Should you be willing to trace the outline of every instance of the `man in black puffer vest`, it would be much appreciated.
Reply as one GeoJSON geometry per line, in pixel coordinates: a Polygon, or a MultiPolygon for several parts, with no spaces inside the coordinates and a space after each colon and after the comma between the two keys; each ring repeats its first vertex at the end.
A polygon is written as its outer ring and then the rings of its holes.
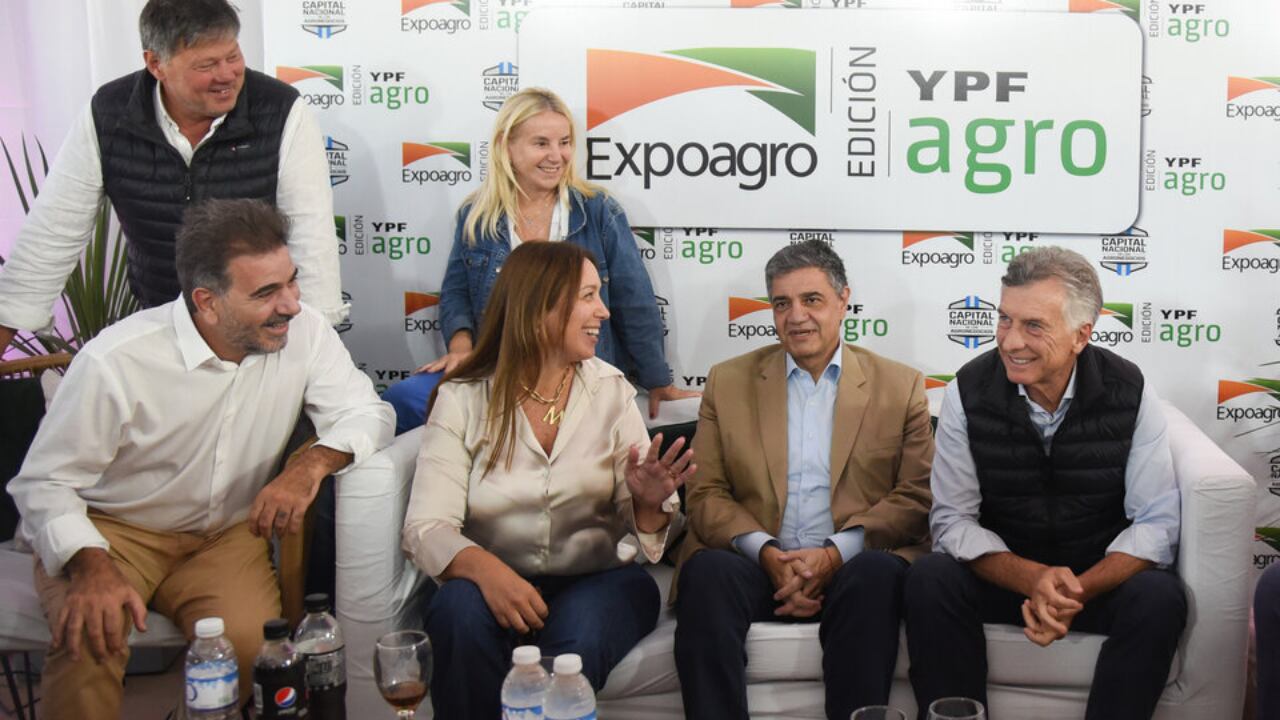
{"type": "Polygon", "coordinates": [[[302,298],[336,324],[346,316],[341,296],[328,167],[322,135],[299,93],[283,82],[246,68],[238,45],[239,19],[227,0],[149,0],[138,21],[147,67],[103,85],[73,126],[19,236],[11,257],[0,271],[0,352],[11,342],[15,329],[38,330],[51,325],[51,310],[92,231],[103,195],[110,199],[128,242],[129,282],[143,308],[175,300],[180,291],[174,267],[174,238],[187,206],[205,198],[252,198],[275,204],[290,220],[289,251],[298,271],[302,298]]]}
{"type": "Polygon", "coordinates": [[[1188,610],[1181,582],[1171,570],[1179,538],[1180,502],[1159,401],[1135,364],[1088,343],[1103,302],[1098,277],[1084,257],[1060,247],[1042,247],[1017,256],[1003,277],[996,335],[997,347],[964,365],[947,389],[939,421],[931,482],[934,499],[930,520],[935,552],[915,562],[905,584],[905,610],[912,682],[922,720],[931,701],[957,695],[987,702],[987,657],[983,623],[1019,624],[1030,641],[1044,647],[1064,637],[1070,629],[1109,635],[1097,657],[1085,717],[1091,720],[1151,718],[1164,687],[1188,610]]]}

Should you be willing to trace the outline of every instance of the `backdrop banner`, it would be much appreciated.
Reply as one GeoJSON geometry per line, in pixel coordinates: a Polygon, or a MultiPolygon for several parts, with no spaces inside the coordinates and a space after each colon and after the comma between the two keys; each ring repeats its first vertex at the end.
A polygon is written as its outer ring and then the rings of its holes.
{"type": "MultiPolygon", "coordinates": [[[[1280,417],[1280,169],[1275,150],[1280,143],[1280,3],[1209,0],[1186,4],[1129,0],[717,0],[627,0],[562,11],[520,0],[276,0],[262,3],[267,72],[295,85],[327,133],[344,287],[355,308],[342,338],[377,385],[385,387],[443,352],[437,317],[440,284],[454,235],[456,210],[483,176],[496,109],[518,87],[537,83],[566,96],[576,112],[583,171],[597,154],[594,172],[626,209],[666,320],[668,358],[680,387],[699,388],[712,364],[776,341],[765,296],[763,265],[783,245],[813,237],[831,243],[846,261],[852,290],[842,338],[921,369],[934,400],[961,365],[992,347],[1001,275],[1015,254],[1049,243],[1081,252],[1101,273],[1105,304],[1092,341],[1135,361],[1161,396],[1172,401],[1258,480],[1258,517],[1253,561],[1261,569],[1280,556],[1280,417]],[[659,143],[708,147],[706,172],[686,178],[674,153],[671,172],[655,175],[659,143]],[[1092,168],[1101,148],[1093,122],[1106,133],[1106,161],[1093,176],[1072,174],[1092,168]],[[736,146],[713,170],[738,169],[738,176],[712,174],[717,142],[736,146]],[[743,174],[752,157],[768,157],[776,174],[743,174]],[[807,169],[810,155],[799,144],[813,147],[814,169],[808,177],[790,177],[785,165],[807,169]],[[974,192],[1006,177],[988,164],[1008,168],[1008,187],[999,192],[974,192]],[[876,170],[874,177],[849,177],[851,161],[876,170]],[[647,8],[620,16],[609,5],[647,8]],[[743,147],[773,144],[764,156],[743,147]],[[984,151],[1002,131],[1002,149],[984,151]],[[642,167],[648,142],[648,189],[642,167]],[[949,148],[939,151],[944,125],[949,148]]],[[[685,168],[701,166],[701,152],[685,150],[685,168]]]]}

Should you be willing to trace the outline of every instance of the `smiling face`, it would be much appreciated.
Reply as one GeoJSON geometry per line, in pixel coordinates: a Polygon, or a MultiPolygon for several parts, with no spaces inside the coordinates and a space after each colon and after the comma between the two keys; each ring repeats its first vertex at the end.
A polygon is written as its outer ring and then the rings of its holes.
{"type": "Polygon", "coordinates": [[[531,117],[513,129],[508,144],[508,154],[517,185],[528,195],[556,191],[573,159],[574,150],[569,120],[564,116],[549,109],[531,117]]]}
{"type": "MultiPolygon", "coordinates": [[[[566,363],[578,362],[595,356],[601,325],[610,315],[600,296],[601,280],[593,263],[588,260],[584,262],[579,286],[563,332],[560,351],[566,363]]],[[[548,315],[548,321],[552,322],[561,314],[553,312],[548,315]]]]}
{"type": "Polygon", "coordinates": [[[271,252],[257,255],[242,255],[234,258],[227,264],[227,277],[231,284],[221,295],[204,288],[198,288],[192,293],[197,307],[197,325],[206,341],[220,358],[239,363],[246,355],[274,353],[286,346],[289,320],[300,312],[297,272],[284,246],[271,252]]]}
{"type": "Polygon", "coordinates": [[[229,36],[224,38],[208,40],[181,49],[162,61],[152,50],[144,53],[148,70],[161,83],[163,100],[169,113],[180,126],[209,121],[230,112],[234,107],[244,82],[245,64],[236,37],[229,36]]]}
{"type": "Polygon", "coordinates": [[[775,328],[785,350],[800,367],[816,377],[824,370],[839,347],[841,325],[851,290],[847,286],[840,293],[836,293],[826,273],[817,267],[807,267],[777,276],[773,279],[770,292],[775,328]]]}
{"type": "Polygon", "coordinates": [[[998,350],[1010,381],[1024,386],[1033,400],[1047,410],[1054,411],[1062,398],[1074,367],[1076,357],[1088,343],[1092,329],[1091,321],[1077,328],[1070,327],[1065,318],[1067,291],[1062,282],[1055,277],[1015,287],[1005,287],[1002,291],[996,335],[998,350]]]}

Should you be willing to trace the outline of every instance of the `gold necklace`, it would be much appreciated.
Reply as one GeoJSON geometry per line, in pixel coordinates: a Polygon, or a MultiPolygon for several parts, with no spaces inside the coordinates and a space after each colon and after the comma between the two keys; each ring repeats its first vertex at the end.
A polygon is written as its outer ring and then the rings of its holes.
{"type": "Polygon", "coordinates": [[[558,404],[571,372],[573,365],[567,366],[553,398],[547,399],[535,390],[521,384],[522,388],[532,399],[541,404],[548,405],[547,411],[541,419],[549,425],[557,425],[563,418],[564,410],[557,411],[556,405],[558,404]]]}

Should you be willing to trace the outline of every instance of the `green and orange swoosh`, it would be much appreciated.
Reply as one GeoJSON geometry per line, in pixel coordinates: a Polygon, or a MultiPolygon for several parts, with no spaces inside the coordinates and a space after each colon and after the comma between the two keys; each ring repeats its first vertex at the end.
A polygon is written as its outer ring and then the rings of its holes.
{"type": "Polygon", "coordinates": [[[1133,303],[1104,303],[1100,310],[1100,316],[1107,317],[1112,317],[1132,330],[1133,324],[1133,303]]]}
{"type": "Polygon", "coordinates": [[[447,3],[460,10],[465,14],[470,15],[469,8],[470,0],[401,0],[402,16],[406,15],[415,10],[429,5],[447,3]]]}
{"type": "Polygon", "coordinates": [[[315,65],[311,66],[277,66],[276,78],[290,85],[306,80],[316,78],[324,80],[339,90],[343,91],[343,83],[344,71],[341,65],[315,65]]]}
{"type": "Polygon", "coordinates": [[[1233,76],[1229,76],[1227,86],[1227,100],[1230,101],[1242,95],[1260,90],[1275,89],[1280,89],[1280,77],[1260,77],[1254,78],[1233,76]]]}
{"type": "Polygon", "coordinates": [[[811,134],[815,134],[815,73],[816,53],[810,50],[783,48],[731,48],[709,47],[674,50],[659,54],[600,49],[587,49],[587,130],[592,129],[629,111],[669,97],[695,91],[725,87],[740,88],[773,107],[811,134]]]}
{"type": "Polygon", "coordinates": [[[1270,394],[1275,400],[1280,401],[1280,380],[1260,378],[1252,378],[1245,381],[1220,380],[1218,384],[1218,405],[1227,401],[1244,395],[1261,392],[1270,394]]]}
{"type": "Polygon", "coordinates": [[[470,168],[470,144],[463,142],[442,142],[420,143],[402,142],[402,167],[422,159],[439,155],[449,155],[465,166],[470,168]]]}
{"type": "Polygon", "coordinates": [[[1069,0],[1069,12],[1078,13],[1088,13],[1108,11],[1119,11],[1136,20],[1139,13],[1139,0],[1069,0]]]}
{"type": "Polygon", "coordinates": [[[953,238],[971,251],[974,246],[974,238],[973,233],[964,233],[949,231],[905,231],[902,235],[902,246],[904,249],[912,245],[932,239],[940,237],[946,237],[953,238]]]}
{"type": "Polygon", "coordinates": [[[404,314],[408,316],[418,311],[438,305],[440,301],[440,293],[426,293],[405,291],[404,294],[404,314]]]}
{"type": "Polygon", "coordinates": [[[1223,253],[1226,254],[1250,244],[1269,242],[1280,245],[1280,230],[1274,229],[1261,229],[1245,230],[1223,229],[1223,253]]]}
{"type": "Polygon", "coordinates": [[[732,321],[747,314],[768,309],[772,306],[767,297],[745,298],[741,297],[731,296],[728,300],[728,309],[729,321],[732,321]]]}

